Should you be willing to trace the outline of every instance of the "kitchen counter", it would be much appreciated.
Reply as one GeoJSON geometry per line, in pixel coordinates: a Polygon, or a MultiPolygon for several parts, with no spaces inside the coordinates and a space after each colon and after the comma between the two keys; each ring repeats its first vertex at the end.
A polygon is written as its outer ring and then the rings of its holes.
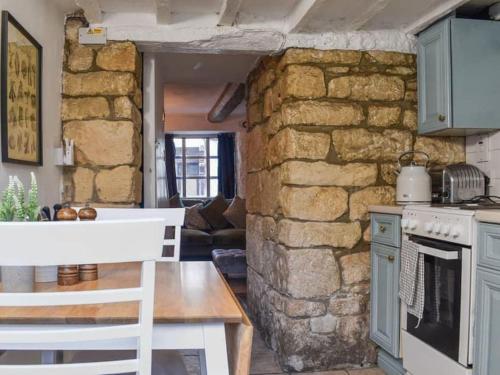
{"type": "Polygon", "coordinates": [[[487,222],[491,223],[500,224],[500,210],[496,209],[489,209],[485,210],[477,210],[475,216],[476,220],[483,222],[487,222]]]}
{"type": "Polygon", "coordinates": [[[398,215],[402,215],[402,213],[404,206],[390,205],[369,205],[368,208],[369,212],[376,213],[389,214],[398,215]]]}

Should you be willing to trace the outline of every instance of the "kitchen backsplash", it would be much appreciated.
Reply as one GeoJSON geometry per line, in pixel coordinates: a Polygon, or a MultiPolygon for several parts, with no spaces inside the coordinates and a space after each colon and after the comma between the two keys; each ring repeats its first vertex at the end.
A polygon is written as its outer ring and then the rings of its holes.
{"type": "Polygon", "coordinates": [[[489,194],[500,196],[500,132],[494,132],[496,133],[468,136],[466,139],[466,159],[467,163],[473,164],[482,170],[490,179],[489,190],[489,194]]]}

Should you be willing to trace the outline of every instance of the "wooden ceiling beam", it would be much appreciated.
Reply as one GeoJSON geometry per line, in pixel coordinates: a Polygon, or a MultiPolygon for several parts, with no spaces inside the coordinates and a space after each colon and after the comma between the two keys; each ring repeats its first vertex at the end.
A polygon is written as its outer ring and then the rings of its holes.
{"type": "Polygon", "coordinates": [[[221,8],[219,14],[218,25],[225,26],[230,26],[234,25],[235,21],[243,0],[223,0],[221,8]]]}
{"type": "Polygon", "coordinates": [[[325,0],[300,0],[300,2],[296,5],[292,11],[285,20],[284,33],[291,33],[299,31],[303,23],[307,18],[307,17],[315,7],[316,7],[325,0]]]}
{"type": "Polygon", "coordinates": [[[208,121],[215,123],[220,123],[226,120],[229,115],[235,110],[245,97],[245,84],[241,83],[228,83],[207,116],[208,121]]]}

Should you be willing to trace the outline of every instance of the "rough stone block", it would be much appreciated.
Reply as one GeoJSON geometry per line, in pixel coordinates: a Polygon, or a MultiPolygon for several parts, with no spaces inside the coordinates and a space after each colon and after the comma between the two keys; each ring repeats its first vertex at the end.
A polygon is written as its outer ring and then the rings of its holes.
{"type": "Polygon", "coordinates": [[[267,70],[261,74],[257,81],[256,85],[257,91],[257,95],[259,95],[263,93],[274,81],[276,77],[276,73],[275,73],[274,69],[269,69],[267,70]]]}
{"type": "Polygon", "coordinates": [[[312,332],[315,333],[325,334],[330,333],[336,330],[337,324],[337,318],[329,314],[324,315],[326,316],[316,317],[311,319],[310,323],[312,332]]]}
{"type": "Polygon", "coordinates": [[[348,285],[358,283],[364,281],[368,281],[370,278],[370,252],[362,252],[358,253],[346,255],[340,258],[340,263],[342,271],[342,279],[344,283],[348,285]]]}
{"type": "Polygon", "coordinates": [[[104,118],[109,117],[110,111],[108,101],[102,97],[88,97],[86,98],[63,98],[61,114],[62,121],[104,118]]]}
{"type": "Polygon", "coordinates": [[[135,77],[132,73],[116,72],[111,72],[99,71],[101,72],[81,73],[79,74],[63,73],[63,94],[70,96],[79,96],[112,95],[134,95],[136,88],[136,81],[135,77]]]}
{"type": "Polygon", "coordinates": [[[370,131],[366,129],[352,129],[348,130],[334,130],[332,133],[332,141],[338,156],[343,160],[350,161],[364,159],[368,159],[386,161],[392,161],[397,159],[401,153],[411,149],[412,143],[412,137],[411,132],[395,130],[384,130],[382,133],[370,131]]]}
{"type": "Polygon", "coordinates": [[[246,199],[247,209],[249,213],[260,213],[264,215],[273,215],[278,212],[279,204],[279,193],[281,186],[279,168],[275,168],[270,171],[266,170],[254,173],[249,173],[247,177],[247,187],[246,189],[247,195],[246,199]]]}
{"type": "Polygon", "coordinates": [[[126,96],[122,96],[114,99],[113,105],[114,109],[114,117],[118,119],[125,119],[133,121],[136,125],[140,128],[142,124],[142,117],[141,113],[135,104],[130,98],[126,96]]]}
{"type": "Polygon", "coordinates": [[[404,82],[401,78],[394,76],[388,76],[380,74],[375,74],[368,76],[348,76],[333,78],[328,85],[328,96],[335,98],[348,98],[355,100],[365,101],[370,100],[396,101],[404,98],[405,90],[404,82]]]}
{"type": "Polygon", "coordinates": [[[78,43],[79,39],[79,28],[84,27],[84,23],[82,19],[80,18],[69,18],[66,20],[65,31],[65,39],[71,43],[78,43]]]}
{"type": "Polygon", "coordinates": [[[89,47],[77,44],[70,48],[70,53],[68,57],[68,68],[72,71],[76,72],[87,71],[92,67],[95,53],[93,49],[89,47]]]}
{"type": "Polygon", "coordinates": [[[373,184],[376,182],[378,172],[376,163],[354,163],[343,165],[329,164],[323,161],[313,162],[306,162],[295,160],[283,163],[281,167],[281,178],[283,184],[300,185],[325,186],[358,186],[362,187],[373,184]]]}
{"type": "Polygon", "coordinates": [[[397,163],[385,163],[380,165],[381,172],[381,176],[384,181],[385,182],[390,185],[394,185],[396,184],[397,176],[396,171],[398,171],[398,167],[397,163]]]}
{"type": "Polygon", "coordinates": [[[75,160],[77,164],[82,165],[89,164],[99,166],[112,166],[124,164],[133,164],[137,162],[139,156],[138,141],[138,137],[132,122],[128,121],[116,121],[93,120],[89,121],[72,121],[65,124],[63,130],[64,137],[75,140],[75,160]]]}
{"type": "Polygon", "coordinates": [[[86,168],[81,168],[76,168],[76,169],[72,176],[74,191],[73,202],[84,203],[91,202],[93,198],[94,188],[94,183],[95,173],[93,170],[86,168]]]}
{"type": "Polygon", "coordinates": [[[407,67],[396,66],[396,67],[387,68],[386,73],[408,76],[406,75],[412,75],[416,74],[416,68],[411,67],[407,67]]]}
{"type": "Polygon", "coordinates": [[[305,159],[318,160],[326,158],[330,148],[330,134],[320,133],[299,132],[290,128],[287,128],[282,130],[271,139],[268,144],[267,163],[272,166],[279,164],[288,159],[305,159]]]}
{"type": "Polygon", "coordinates": [[[415,111],[410,110],[406,110],[404,111],[403,120],[403,126],[413,131],[416,131],[418,126],[417,121],[417,112],[415,111]]]}
{"type": "Polygon", "coordinates": [[[287,316],[292,317],[311,317],[320,316],[325,314],[327,310],[325,304],[322,302],[303,300],[291,299],[287,299],[285,305],[284,311],[287,316]]]}
{"type": "Polygon", "coordinates": [[[278,67],[281,69],[290,64],[318,63],[323,64],[334,64],[355,65],[359,64],[362,55],[360,51],[344,50],[330,50],[308,49],[288,49],[280,60],[278,67]]]}
{"type": "Polygon", "coordinates": [[[322,97],[326,95],[326,91],[323,73],[321,69],[311,66],[291,65],[287,67],[277,83],[281,99],[292,97],[305,99],[322,97]]]}
{"type": "Polygon", "coordinates": [[[252,127],[261,122],[263,118],[263,110],[262,106],[260,102],[256,102],[247,106],[247,118],[250,126],[252,127]]]}
{"type": "Polygon", "coordinates": [[[387,65],[392,65],[411,66],[415,64],[415,54],[408,54],[396,52],[384,51],[367,51],[368,55],[376,62],[380,64],[387,65]]]}
{"type": "Polygon", "coordinates": [[[265,168],[266,163],[267,145],[267,135],[264,126],[257,126],[253,128],[247,134],[246,140],[247,142],[247,169],[249,172],[253,171],[257,171],[265,168]]]}
{"type": "Polygon", "coordinates": [[[375,187],[368,187],[351,194],[349,203],[350,211],[350,220],[368,220],[369,218],[368,205],[390,205],[395,203],[395,189],[390,186],[377,186],[375,187]]]}
{"type": "Polygon", "coordinates": [[[278,235],[279,241],[287,246],[294,247],[304,247],[325,246],[352,248],[358,243],[361,237],[361,227],[359,222],[347,223],[301,222],[284,219],[279,222],[278,227],[278,235]]]}
{"type": "Polygon", "coordinates": [[[359,125],[364,119],[363,110],[359,105],[355,104],[336,103],[313,101],[303,101],[299,102],[287,103],[282,106],[282,119],[283,125],[313,125],[336,126],[359,125]]]}
{"type": "Polygon", "coordinates": [[[141,200],[142,176],[138,168],[127,166],[120,166],[110,170],[106,169],[99,171],[95,179],[96,189],[98,197],[102,202],[115,203],[130,202],[139,203],[141,200]]]}
{"type": "Polygon", "coordinates": [[[281,208],[285,217],[305,220],[324,221],[334,221],[345,213],[348,208],[348,194],[343,188],[337,187],[318,187],[282,187],[280,195],[281,208]]]}
{"type": "Polygon", "coordinates": [[[422,151],[427,153],[430,157],[432,165],[445,165],[463,162],[465,161],[465,141],[463,137],[429,137],[417,136],[414,148],[417,151],[422,151]]]}
{"type": "Polygon", "coordinates": [[[394,126],[398,125],[401,112],[401,109],[398,107],[387,107],[373,106],[369,106],[368,111],[368,126],[387,127],[394,126]]]}
{"type": "Polygon", "coordinates": [[[135,72],[139,66],[139,58],[136,46],[131,42],[112,42],[99,50],[97,55],[96,62],[97,66],[102,69],[112,71],[135,72]]]}
{"type": "Polygon", "coordinates": [[[356,295],[352,296],[336,296],[330,299],[329,307],[328,309],[330,313],[336,316],[355,315],[361,314],[365,312],[367,303],[365,296],[356,295]]]}
{"type": "Polygon", "coordinates": [[[299,250],[292,250],[286,251],[286,270],[280,270],[286,273],[286,292],[295,298],[313,298],[328,297],[340,288],[340,271],[331,249],[301,249],[299,250]]]}

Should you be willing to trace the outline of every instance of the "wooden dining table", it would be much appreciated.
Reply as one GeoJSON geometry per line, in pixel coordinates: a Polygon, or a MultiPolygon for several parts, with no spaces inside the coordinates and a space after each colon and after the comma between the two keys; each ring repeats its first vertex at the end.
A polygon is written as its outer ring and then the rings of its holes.
{"type": "MultiPolygon", "coordinates": [[[[234,374],[239,375],[247,375],[249,371],[253,328],[247,316],[233,293],[212,262],[158,262],[156,268],[156,278],[152,350],[166,350],[199,349],[203,374],[214,375],[234,374]]],[[[43,329],[49,327],[63,329],[68,326],[121,324],[137,322],[139,309],[138,303],[129,302],[108,304],[69,306],[0,308],[0,324],[2,329],[17,328],[21,325],[28,325],[43,329]]],[[[81,282],[72,286],[59,286],[55,283],[36,283],[36,291],[45,292],[125,288],[139,285],[140,277],[140,264],[133,263],[99,265],[99,280],[81,282]]],[[[97,350],[101,349],[124,350],[136,349],[136,342],[132,340],[122,340],[111,343],[91,342],[63,343],[46,348],[45,354],[61,350],[97,350]]],[[[0,349],[13,350],[33,350],[29,345],[11,344],[0,349]]]]}

